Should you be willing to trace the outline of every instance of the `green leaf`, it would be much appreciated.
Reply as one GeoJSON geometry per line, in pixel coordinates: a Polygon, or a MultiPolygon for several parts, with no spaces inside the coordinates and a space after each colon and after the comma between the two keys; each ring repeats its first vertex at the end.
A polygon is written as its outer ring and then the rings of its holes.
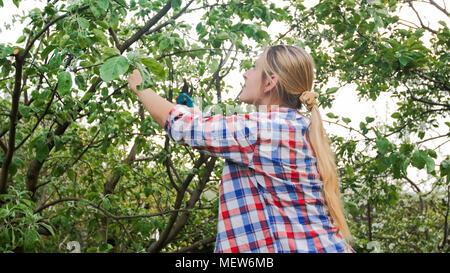
{"type": "Polygon", "coordinates": [[[83,77],[84,76],[78,75],[75,78],[75,82],[79,89],[85,90],[87,87],[87,85],[83,77]]]}
{"type": "Polygon", "coordinates": [[[28,120],[30,116],[31,107],[20,104],[19,107],[19,111],[21,115],[22,115],[25,120],[28,120]]]}
{"type": "Polygon", "coordinates": [[[107,38],[104,34],[104,32],[99,29],[94,29],[93,32],[96,39],[101,43],[107,46],[108,45],[108,41],[107,38]]]}
{"type": "Polygon", "coordinates": [[[91,0],[90,3],[90,9],[94,16],[98,18],[99,17],[106,13],[106,11],[109,5],[109,1],[107,0],[91,0]]]}
{"type": "Polygon", "coordinates": [[[170,39],[166,39],[162,40],[159,44],[159,49],[162,50],[167,49],[170,44],[170,39]]]}
{"type": "Polygon", "coordinates": [[[392,114],[391,117],[396,119],[400,119],[401,118],[401,114],[397,112],[396,112],[392,114]]]}
{"type": "Polygon", "coordinates": [[[41,222],[39,222],[39,226],[40,225],[44,227],[50,232],[52,236],[56,236],[55,235],[53,228],[49,225],[45,223],[41,222]]]}
{"type": "Polygon", "coordinates": [[[384,155],[388,152],[389,144],[390,144],[388,140],[384,138],[383,138],[376,140],[376,147],[377,147],[380,154],[384,155]]]}
{"type": "Polygon", "coordinates": [[[108,198],[104,198],[106,199],[103,199],[102,203],[102,207],[106,210],[110,210],[111,208],[111,204],[109,199],[108,198]]]}
{"type": "Polygon", "coordinates": [[[153,191],[152,188],[148,187],[145,187],[144,189],[144,193],[147,198],[153,191]]]}
{"type": "Polygon", "coordinates": [[[332,94],[337,92],[339,88],[340,87],[331,87],[333,88],[328,88],[326,91],[327,94],[332,94]]]}
{"type": "Polygon", "coordinates": [[[400,55],[399,61],[402,66],[406,66],[412,59],[412,58],[408,56],[402,55],[401,57],[400,55]]]}
{"type": "Polygon", "coordinates": [[[63,149],[63,143],[60,136],[56,135],[54,137],[55,151],[58,151],[63,149]]]}
{"type": "Polygon", "coordinates": [[[419,169],[421,169],[425,167],[426,163],[426,158],[428,157],[425,151],[421,151],[419,150],[415,152],[414,152],[412,157],[411,160],[411,164],[415,167],[419,169]]]}
{"type": "Polygon", "coordinates": [[[424,131],[420,131],[418,134],[418,137],[421,139],[423,139],[425,135],[425,132],[424,131]]]}
{"type": "Polygon", "coordinates": [[[163,67],[159,62],[152,58],[148,57],[149,58],[142,58],[141,61],[150,71],[156,75],[161,78],[164,78],[165,76],[165,72],[163,67]]]}
{"type": "Polygon", "coordinates": [[[414,150],[414,145],[409,144],[405,143],[401,144],[399,152],[408,155],[414,150]]]}
{"type": "Polygon", "coordinates": [[[374,121],[375,119],[371,117],[366,117],[365,119],[367,123],[370,123],[374,121]]]}
{"type": "Polygon", "coordinates": [[[78,23],[80,27],[84,29],[88,29],[90,25],[89,21],[86,19],[82,17],[77,17],[78,23]]]}
{"type": "Polygon", "coordinates": [[[223,31],[222,31],[215,37],[220,40],[225,40],[229,38],[229,36],[227,32],[223,31]]]}
{"type": "Polygon", "coordinates": [[[384,158],[377,158],[376,162],[376,166],[379,173],[381,173],[385,171],[389,166],[390,165],[388,161],[384,158]]]}
{"type": "Polygon", "coordinates": [[[116,48],[106,48],[103,52],[102,56],[101,57],[104,61],[114,56],[120,56],[120,51],[116,48]]]}
{"type": "Polygon", "coordinates": [[[127,8],[128,7],[125,1],[123,0],[115,0],[123,6],[123,7],[127,8]]]}
{"type": "Polygon", "coordinates": [[[129,66],[128,61],[125,57],[121,56],[117,56],[107,60],[101,67],[100,70],[100,76],[104,82],[108,82],[118,78],[119,76],[123,74],[127,71],[129,66]]]}
{"type": "Polygon", "coordinates": [[[343,117],[342,120],[345,121],[343,122],[347,124],[351,122],[351,119],[349,118],[343,117]]]}
{"type": "Polygon", "coordinates": [[[351,215],[356,216],[359,214],[359,206],[355,203],[351,201],[347,201],[349,202],[345,202],[344,205],[345,211],[346,211],[351,214],[351,215]]]}
{"type": "Polygon", "coordinates": [[[429,174],[433,172],[435,167],[435,163],[433,159],[427,156],[425,159],[427,169],[427,173],[429,174]]]}
{"type": "Polygon", "coordinates": [[[39,235],[37,234],[36,230],[28,228],[29,229],[25,229],[24,238],[24,248],[25,252],[32,252],[34,249],[35,242],[37,241],[39,235]]]}
{"type": "Polygon", "coordinates": [[[172,7],[174,10],[178,10],[180,8],[182,1],[183,0],[172,0],[172,7]]]}
{"type": "Polygon", "coordinates": [[[47,158],[47,157],[49,153],[49,149],[46,143],[46,137],[44,136],[40,136],[38,140],[36,141],[35,145],[36,159],[40,162],[42,163],[45,158],[47,158]]]}
{"type": "Polygon", "coordinates": [[[111,244],[106,243],[102,244],[102,245],[98,247],[98,252],[102,253],[106,253],[110,252],[113,248],[113,246],[111,244]]]}
{"type": "Polygon", "coordinates": [[[434,150],[430,149],[427,149],[427,151],[428,155],[432,157],[433,158],[437,159],[437,154],[434,150]]]}
{"type": "Polygon", "coordinates": [[[23,35],[21,36],[20,36],[16,42],[17,43],[19,44],[20,43],[24,42],[26,38],[27,37],[23,35]]]}
{"type": "Polygon", "coordinates": [[[338,118],[338,116],[334,115],[334,114],[330,112],[326,114],[326,116],[333,119],[338,118]]]}
{"type": "Polygon", "coordinates": [[[2,52],[0,56],[0,59],[3,59],[14,52],[14,48],[9,46],[5,46],[7,47],[3,48],[2,52]]]}
{"type": "Polygon", "coordinates": [[[48,46],[43,50],[41,54],[41,58],[43,59],[47,58],[48,54],[56,48],[58,47],[55,45],[50,45],[48,46]]]}
{"type": "Polygon", "coordinates": [[[71,74],[68,72],[60,72],[58,75],[58,92],[62,95],[68,94],[72,86],[72,81],[71,74]]]}
{"type": "Polygon", "coordinates": [[[56,52],[52,59],[50,61],[48,65],[49,69],[54,69],[59,68],[62,63],[61,55],[57,52],[56,52]]]}

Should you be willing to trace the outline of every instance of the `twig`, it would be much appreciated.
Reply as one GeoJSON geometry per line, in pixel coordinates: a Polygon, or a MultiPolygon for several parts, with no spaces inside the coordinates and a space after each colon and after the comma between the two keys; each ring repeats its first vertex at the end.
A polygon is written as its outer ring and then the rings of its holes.
{"type": "Polygon", "coordinates": [[[419,144],[432,140],[444,137],[446,137],[450,136],[450,133],[446,133],[448,134],[441,135],[427,139],[417,142],[417,144],[419,144]]]}
{"type": "Polygon", "coordinates": [[[424,25],[420,17],[418,12],[417,11],[414,7],[412,3],[412,1],[408,1],[408,3],[411,8],[415,13],[421,25],[421,27],[435,34],[436,34],[438,33],[434,30],[424,25]]]}
{"type": "Polygon", "coordinates": [[[183,247],[174,252],[176,253],[184,253],[189,252],[196,249],[200,246],[208,244],[213,242],[217,239],[215,237],[211,237],[198,241],[189,246],[183,247]]]}
{"type": "MultiPolygon", "coordinates": [[[[431,4],[441,11],[448,16],[450,16],[448,11],[442,7],[438,5],[435,1],[431,0],[430,0],[430,4],[431,4]]],[[[445,2],[444,0],[444,4],[445,6],[445,2]]]]}
{"type": "Polygon", "coordinates": [[[140,39],[141,36],[143,35],[153,26],[170,10],[172,0],[169,0],[165,6],[146,24],[136,32],[133,36],[128,39],[120,46],[119,50],[121,54],[135,42],[140,39]]]}
{"type": "Polygon", "coordinates": [[[65,14],[58,17],[46,24],[40,32],[34,37],[31,40],[27,45],[27,47],[24,52],[23,56],[26,56],[36,40],[44,33],[55,23],[60,20],[63,19],[68,16],[75,13],[80,12],[89,8],[90,6],[88,5],[86,5],[82,7],[71,12],[65,14]]]}
{"type": "Polygon", "coordinates": [[[430,105],[434,105],[443,106],[450,109],[450,104],[437,103],[417,98],[414,96],[410,88],[406,85],[405,85],[412,99],[415,101],[421,102],[430,105]]]}
{"type": "Polygon", "coordinates": [[[111,213],[100,206],[90,201],[85,200],[80,198],[72,197],[63,198],[53,201],[42,206],[36,209],[33,213],[36,214],[50,207],[60,203],[73,201],[76,202],[82,202],[89,206],[93,207],[101,212],[106,216],[115,220],[125,220],[141,218],[148,218],[160,216],[176,212],[184,212],[190,210],[190,211],[200,209],[210,209],[208,208],[200,208],[186,209],[170,210],[162,212],[152,214],[130,215],[119,216],[111,213]]]}
{"type": "Polygon", "coordinates": [[[158,31],[170,23],[170,21],[175,20],[183,14],[186,10],[193,2],[193,0],[190,1],[190,2],[186,4],[186,6],[181,9],[180,12],[179,12],[170,19],[164,23],[163,23],[159,25],[153,29],[147,30],[149,31],[145,34],[149,35],[150,34],[158,31]]]}

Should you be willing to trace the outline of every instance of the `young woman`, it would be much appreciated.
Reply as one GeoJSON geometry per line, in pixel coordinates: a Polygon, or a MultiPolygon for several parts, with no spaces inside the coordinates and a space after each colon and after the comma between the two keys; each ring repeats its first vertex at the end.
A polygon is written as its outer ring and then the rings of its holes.
{"type": "Polygon", "coordinates": [[[188,145],[225,159],[220,190],[218,229],[215,252],[355,252],[348,243],[351,237],[343,212],[334,157],[322,124],[317,102],[318,94],[311,91],[314,78],[314,60],[305,50],[292,46],[279,45],[266,48],[256,61],[254,67],[244,73],[245,85],[239,97],[240,101],[258,106],[258,112],[228,116],[217,115],[206,117],[200,112],[191,110],[181,105],[175,105],[160,97],[150,89],[135,91],[142,80],[140,74],[135,70],[129,79],[129,86],[137,95],[151,115],[165,129],[172,140],[184,145],[188,145]],[[311,113],[311,120],[298,111],[304,104],[311,113]]]}

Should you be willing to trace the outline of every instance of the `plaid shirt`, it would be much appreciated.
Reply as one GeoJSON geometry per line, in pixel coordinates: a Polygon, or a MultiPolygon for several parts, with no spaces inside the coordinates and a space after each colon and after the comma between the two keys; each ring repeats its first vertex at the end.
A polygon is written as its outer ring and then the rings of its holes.
{"type": "Polygon", "coordinates": [[[185,106],[176,105],[170,112],[164,128],[172,140],[184,145],[188,145],[225,159],[220,187],[218,230],[215,252],[355,252],[346,242],[331,220],[323,195],[323,184],[317,169],[315,156],[307,137],[310,120],[292,108],[279,107],[268,112],[258,112],[228,116],[206,116],[199,112],[193,114],[185,106]]]}

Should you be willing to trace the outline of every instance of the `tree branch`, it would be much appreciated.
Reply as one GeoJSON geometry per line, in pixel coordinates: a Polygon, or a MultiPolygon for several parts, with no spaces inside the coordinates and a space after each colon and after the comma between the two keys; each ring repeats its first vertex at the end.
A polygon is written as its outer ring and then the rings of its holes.
{"type": "Polygon", "coordinates": [[[20,144],[15,147],[15,150],[18,150],[26,141],[34,132],[37,127],[44,117],[48,114],[48,110],[49,110],[52,103],[57,89],[57,85],[56,85],[52,92],[51,98],[46,107],[44,112],[38,119],[31,132],[24,138],[20,144]]]}
{"type": "Polygon", "coordinates": [[[192,194],[191,197],[187,203],[186,207],[188,210],[182,214],[179,218],[177,222],[171,230],[169,235],[165,243],[166,244],[172,241],[185,225],[187,221],[190,214],[190,210],[194,207],[196,203],[199,199],[202,192],[205,186],[208,181],[211,174],[214,169],[217,158],[213,157],[207,163],[205,167],[205,173],[198,184],[196,188],[192,194]]]}
{"type": "Polygon", "coordinates": [[[140,39],[141,36],[143,35],[153,26],[164,16],[165,16],[170,9],[172,0],[168,0],[167,4],[146,24],[140,29],[131,37],[124,42],[120,47],[119,50],[121,54],[135,42],[140,39]]]}
{"type": "Polygon", "coordinates": [[[16,130],[16,123],[18,112],[21,89],[21,84],[23,69],[24,62],[24,58],[19,54],[15,54],[16,66],[16,70],[14,86],[12,97],[11,109],[10,114],[9,137],[7,151],[2,163],[2,167],[0,177],[0,194],[6,194],[8,185],[8,173],[9,167],[12,161],[13,155],[15,150],[16,130]]]}
{"type": "MultiPolygon", "coordinates": [[[[430,4],[431,4],[441,11],[445,14],[447,15],[445,16],[450,16],[448,11],[442,7],[438,5],[435,1],[431,0],[430,0],[430,4]]],[[[444,3],[445,5],[445,0],[444,3]]]]}
{"type": "Polygon", "coordinates": [[[430,105],[444,106],[445,107],[450,109],[450,104],[437,103],[428,101],[426,100],[420,99],[415,97],[410,88],[406,85],[405,85],[410,95],[412,100],[424,103],[430,105]]]}
{"type": "Polygon", "coordinates": [[[166,22],[159,25],[153,29],[148,30],[148,31],[146,34],[148,35],[158,31],[169,24],[171,20],[175,20],[179,17],[184,13],[185,13],[186,9],[193,3],[193,0],[192,0],[175,15],[166,22]]]}
{"type": "Polygon", "coordinates": [[[116,48],[119,49],[121,48],[121,45],[118,39],[116,34],[112,28],[110,27],[108,30],[113,39],[115,43],[116,48]]]}
{"type": "Polygon", "coordinates": [[[51,26],[58,21],[70,15],[75,13],[80,12],[89,8],[90,6],[88,5],[86,5],[82,7],[73,11],[67,13],[56,18],[45,25],[41,31],[37,33],[35,37],[27,44],[27,47],[24,52],[23,56],[26,56],[33,45],[38,38],[47,31],[50,27],[51,26]]]}
{"type": "Polygon", "coordinates": [[[430,138],[417,142],[417,144],[419,144],[432,140],[444,137],[446,137],[450,136],[450,133],[446,133],[448,134],[441,135],[434,137],[430,138]]]}
{"type": "Polygon", "coordinates": [[[197,249],[201,246],[209,244],[215,241],[216,239],[214,236],[213,237],[209,237],[200,241],[198,241],[189,246],[183,247],[174,252],[175,253],[186,253],[197,249]]]}
{"type": "MultiPolygon", "coordinates": [[[[73,201],[76,202],[82,202],[89,206],[93,207],[103,213],[106,217],[111,218],[115,220],[126,220],[140,218],[148,218],[160,216],[176,212],[181,212],[188,211],[185,209],[176,210],[172,210],[151,214],[131,215],[127,215],[121,216],[115,215],[104,209],[101,206],[94,203],[80,198],[72,197],[62,198],[43,205],[32,212],[36,214],[48,208],[60,203],[73,201]]],[[[198,209],[204,209],[202,208],[195,208],[198,209]]]]}
{"type": "MultiPolygon", "coordinates": [[[[178,211],[182,204],[183,198],[186,191],[188,187],[194,176],[191,172],[187,177],[182,185],[181,184],[180,190],[177,194],[174,206],[175,210],[170,217],[162,235],[160,235],[159,239],[150,246],[147,250],[149,253],[158,252],[164,247],[165,243],[168,238],[172,228],[176,221],[178,217],[178,211]]],[[[199,168],[208,158],[207,154],[201,153],[200,158],[194,163],[194,168],[199,168]]]]}
{"type": "Polygon", "coordinates": [[[447,209],[445,217],[444,226],[444,233],[443,240],[441,246],[439,246],[440,250],[441,248],[442,250],[449,241],[448,236],[448,220],[450,208],[450,186],[448,186],[447,189],[447,209]]]}
{"type": "Polygon", "coordinates": [[[419,14],[415,8],[412,3],[412,1],[408,1],[408,3],[411,8],[415,13],[420,23],[422,28],[427,30],[433,33],[433,34],[437,34],[437,31],[434,30],[424,25],[419,15],[419,14]]]}

